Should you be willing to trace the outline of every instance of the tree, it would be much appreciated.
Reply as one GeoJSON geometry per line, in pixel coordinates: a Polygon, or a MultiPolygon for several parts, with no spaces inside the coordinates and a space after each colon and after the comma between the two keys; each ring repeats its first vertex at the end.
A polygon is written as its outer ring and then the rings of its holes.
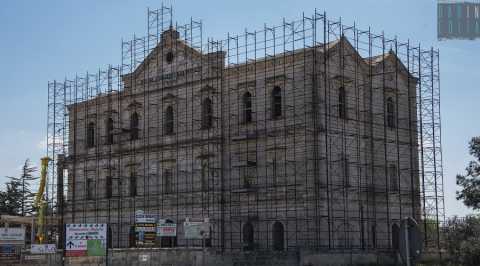
{"type": "Polygon", "coordinates": [[[472,138],[472,139],[469,143],[469,152],[477,161],[471,161],[466,168],[466,175],[457,175],[457,185],[461,187],[461,191],[457,191],[457,200],[462,200],[464,204],[468,207],[470,207],[474,210],[480,210],[480,136],[472,138]]]}
{"type": "Polygon", "coordinates": [[[474,266],[480,265],[480,217],[472,216],[461,218],[454,217],[448,220],[444,228],[445,230],[445,239],[446,247],[449,253],[449,260],[453,265],[474,266]]]}
{"type": "Polygon", "coordinates": [[[33,207],[35,194],[31,190],[31,182],[39,178],[32,175],[37,171],[36,167],[31,166],[29,158],[28,160],[27,158],[22,169],[22,174],[20,178],[21,184],[21,190],[22,194],[21,203],[21,215],[24,216],[27,214],[33,214],[34,210],[34,205],[33,207]]]}
{"type": "Polygon", "coordinates": [[[21,182],[19,178],[11,177],[6,177],[11,180],[6,183],[6,191],[2,191],[0,195],[0,210],[3,214],[16,215],[21,215],[21,201],[22,197],[21,186],[21,182]]]}

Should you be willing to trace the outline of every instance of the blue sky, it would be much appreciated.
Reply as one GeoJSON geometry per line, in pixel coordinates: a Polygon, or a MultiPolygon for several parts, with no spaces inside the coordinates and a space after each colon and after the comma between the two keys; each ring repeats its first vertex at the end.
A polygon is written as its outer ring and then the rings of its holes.
{"type": "MultiPolygon", "coordinates": [[[[130,39],[134,34],[143,35],[146,31],[146,11],[148,7],[155,9],[161,6],[162,1],[120,0],[79,0],[75,1],[53,0],[36,1],[17,0],[1,2],[0,11],[0,112],[2,116],[0,127],[0,182],[4,183],[4,176],[17,174],[24,160],[30,157],[38,166],[40,157],[45,154],[44,140],[46,131],[47,84],[49,80],[60,79],[89,71],[95,71],[109,64],[119,64],[121,38],[130,39]]],[[[264,24],[275,25],[280,23],[283,17],[290,19],[298,18],[302,13],[311,14],[315,8],[326,11],[330,18],[341,18],[348,25],[355,21],[360,28],[371,26],[374,32],[384,31],[391,36],[397,35],[400,40],[410,39],[413,43],[421,43],[423,47],[433,46],[440,49],[441,65],[443,151],[446,205],[447,215],[462,215],[472,212],[455,200],[455,175],[463,171],[468,161],[472,159],[467,153],[467,144],[470,138],[480,134],[480,125],[478,117],[478,105],[480,98],[479,82],[480,68],[480,41],[436,41],[436,0],[383,0],[289,1],[277,0],[207,1],[180,0],[176,1],[165,1],[165,5],[173,5],[175,19],[181,23],[188,22],[191,16],[204,22],[204,35],[218,39],[224,39],[227,33],[241,33],[246,29],[261,29],[264,24]]]]}

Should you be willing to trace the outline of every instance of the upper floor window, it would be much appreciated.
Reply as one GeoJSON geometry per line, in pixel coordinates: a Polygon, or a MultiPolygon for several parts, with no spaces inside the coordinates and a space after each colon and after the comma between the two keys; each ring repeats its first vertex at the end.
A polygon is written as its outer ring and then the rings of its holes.
{"type": "Polygon", "coordinates": [[[87,137],[86,144],[89,149],[90,148],[94,147],[95,143],[95,124],[92,122],[90,122],[87,127],[87,134],[86,139],[87,137]]]}
{"type": "Polygon", "coordinates": [[[133,197],[137,196],[137,178],[136,173],[132,171],[130,174],[130,188],[129,193],[131,197],[133,197]]]}
{"type": "Polygon", "coordinates": [[[130,120],[130,139],[133,140],[137,140],[139,137],[139,117],[137,112],[135,112],[131,115],[130,120]]]}
{"type": "Polygon", "coordinates": [[[112,118],[108,118],[106,122],[106,144],[113,144],[114,142],[114,122],[112,118]]]}
{"type": "Polygon", "coordinates": [[[272,91],[271,96],[271,115],[272,119],[276,119],[282,116],[282,95],[281,88],[277,86],[275,86],[272,91]]]}
{"type": "Polygon", "coordinates": [[[95,186],[94,187],[94,182],[93,178],[87,178],[86,191],[87,200],[92,200],[93,198],[95,186]]]}
{"type": "Polygon", "coordinates": [[[106,198],[112,198],[112,185],[113,181],[112,183],[112,178],[111,176],[107,176],[106,179],[106,188],[105,186],[106,192],[106,198]]]}
{"type": "Polygon", "coordinates": [[[349,187],[351,186],[350,181],[350,163],[349,159],[345,156],[343,156],[342,159],[342,169],[344,182],[343,182],[345,187],[349,187]]]}
{"type": "Polygon", "coordinates": [[[397,170],[397,166],[394,164],[390,164],[388,167],[388,172],[390,187],[390,191],[398,191],[399,189],[399,182],[397,170]]]}
{"type": "Polygon", "coordinates": [[[165,193],[173,193],[173,171],[170,169],[165,169],[164,168],[163,173],[164,192],[165,193]]]}
{"type": "Polygon", "coordinates": [[[344,87],[340,87],[338,93],[338,115],[341,119],[345,119],[347,118],[346,97],[346,92],[344,87]]]}
{"type": "Polygon", "coordinates": [[[208,159],[202,159],[201,162],[201,189],[202,191],[206,191],[208,190],[209,174],[209,163],[208,159]]]}
{"type": "Polygon", "coordinates": [[[386,106],[387,116],[387,126],[390,128],[394,128],[396,127],[395,114],[395,105],[394,101],[390,96],[387,100],[386,106]]]}
{"type": "Polygon", "coordinates": [[[174,113],[173,108],[172,106],[168,106],[166,109],[164,117],[164,127],[165,133],[166,135],[170,135],[174,133],[174,113]]]}
{"type": "Polygon", "coordinates": [[[245,92],[242,98],[243,106],[243,118],[245,123],[253,122],[252,121],[252,101],[250,92],[245,92]]]}
{"type": "Polygon", "coordinates": [[[213,111],[212,100],[208,98],[206,98],[202,103],[202,114],[201,112],[202,117],[201,121],[202,125],[201,124],[202,129],[207,129],[212,127],[213,125],[213,111]]]}

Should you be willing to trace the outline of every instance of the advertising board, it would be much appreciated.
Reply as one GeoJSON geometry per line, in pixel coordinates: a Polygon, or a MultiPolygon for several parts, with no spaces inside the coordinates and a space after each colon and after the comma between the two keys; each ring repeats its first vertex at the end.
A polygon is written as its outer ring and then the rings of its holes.
{"type": "Polygon", "coordinates": [[[66,227],[65,248],[66,252],[65,251],[66,256],[72,257],[77,256],[106,256],[107,230],[107,224],[67,224],[66,227]]]}

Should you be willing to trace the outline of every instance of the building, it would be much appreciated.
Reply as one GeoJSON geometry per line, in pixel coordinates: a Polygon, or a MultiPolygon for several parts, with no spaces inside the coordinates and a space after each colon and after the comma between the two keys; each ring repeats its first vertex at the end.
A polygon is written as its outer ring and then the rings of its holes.
{"type": "MultiPolygon", "coordinates": [[[[310,251],[374,253],[396,249],[400,219],[409,216],[415,218],[425,230],[430,221],[436,229],[444,214],[440,132],[438,52],[417,47],[326,19],[326,15],[315,12],[314,16],[238,36],[229,35],[224,41],[203,40],[200,23],[194,21],[184,26],[171,26],[171,8],[148,11],[148,36],[122,42],[122,63],[105,70],[49,83],[48,155],[56,161],[51,162],[47,193],[52,212],[62,217],[58,230],[66,223],[108,223],[109,246],[123,248],[135,246],[135,213],[140,211],[176,225],[177,237],[159,237],[154,245],[164,247],[208,247],[223,251],[310,251]],[[184,223],[188,221],[209,221],[210,235],[204,239],[185,239],[184,223]]],[[[440,247],[438,231],[436,235],[425,235],[425,245],[440,247]]]]}

